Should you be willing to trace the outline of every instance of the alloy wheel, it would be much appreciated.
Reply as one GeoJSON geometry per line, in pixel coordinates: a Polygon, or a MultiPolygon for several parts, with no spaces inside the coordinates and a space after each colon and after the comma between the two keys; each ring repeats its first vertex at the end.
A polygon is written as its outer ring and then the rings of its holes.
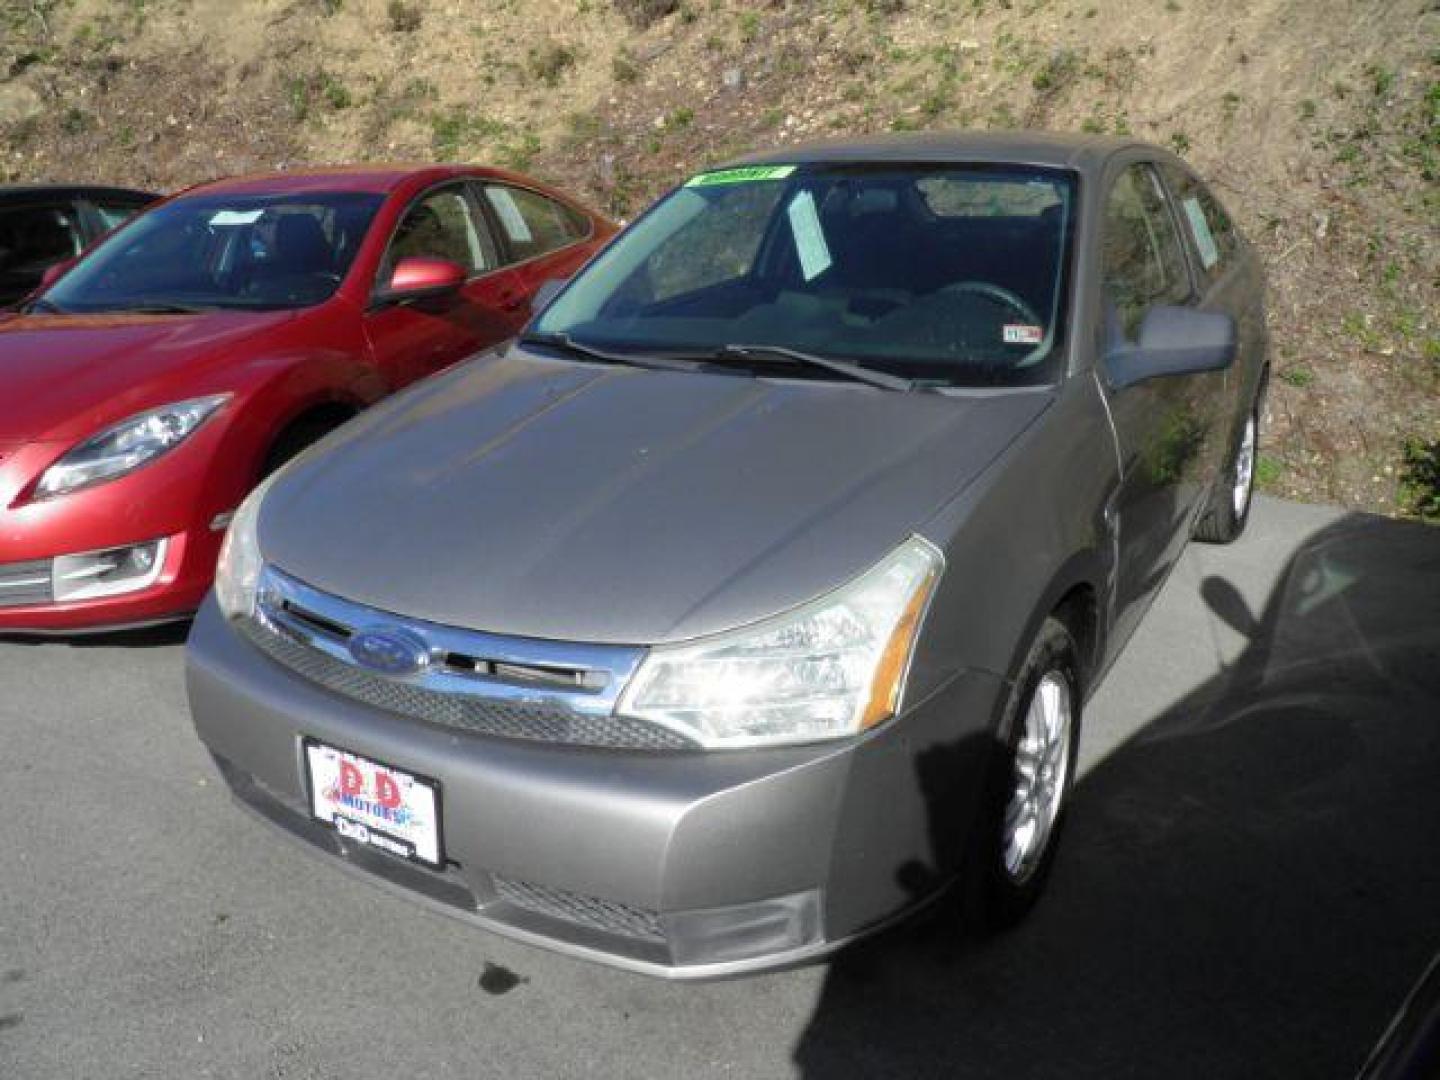
{"type": "Polygon", "coordinates": [[[1237,454],[1234,471],[1232,494],[1232,508],[1237,521],[1244,518],[1250,500],[1253,484],[1256,442],[1256,422],[1253,412],[1248,419],[1237,454]]]}
{"type": "Polygon", "coordinates": [[[1043,861],[1065,794],[1071,764],[1072,694],[1069,682],[1060,670],[1048,670],[1036,685],[1023,721],[1024,729],[1016,750],[1012,793],[1004,817],[1003,856],[1006,873],[1017,885],[1026,881],[1043,861]]]}

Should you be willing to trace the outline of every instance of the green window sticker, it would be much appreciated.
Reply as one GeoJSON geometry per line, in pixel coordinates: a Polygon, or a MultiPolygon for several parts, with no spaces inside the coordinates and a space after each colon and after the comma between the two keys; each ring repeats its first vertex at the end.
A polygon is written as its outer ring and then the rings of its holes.
{"type": "Polygon", "coordinates": [[[796,169],[792,164],[781,166],[755,166],[734,168],[699,174],[687,181],[684,187],[698,187],[783,179],[789,177],[796,169]]]}

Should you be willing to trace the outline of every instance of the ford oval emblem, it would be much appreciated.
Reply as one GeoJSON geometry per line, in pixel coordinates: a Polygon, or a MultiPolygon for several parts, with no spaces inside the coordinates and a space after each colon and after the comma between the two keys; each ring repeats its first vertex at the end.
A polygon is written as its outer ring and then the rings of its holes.
{"type": "Polygon", "coordinates": [[[349,639],[348,650],[358,665],[379,673],[398,677],[414,675],[426,668],[430,661],[430,649],[427,643],[417,635],[404,629],[381,627],[358,631],[349,639]]]}

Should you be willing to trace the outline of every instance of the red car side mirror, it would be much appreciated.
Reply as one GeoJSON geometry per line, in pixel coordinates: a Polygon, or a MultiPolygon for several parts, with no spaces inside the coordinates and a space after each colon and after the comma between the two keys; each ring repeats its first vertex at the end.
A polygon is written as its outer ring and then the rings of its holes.
{"type": "Polygon", "coordinates": [[[417,256],[402,258],[395,266],[389,282],[380,290],[378,298],[387,302],[399,302],[443,296],[456,291],[466,282],[467,272],[461,265],[447,259],[417,256]]]}

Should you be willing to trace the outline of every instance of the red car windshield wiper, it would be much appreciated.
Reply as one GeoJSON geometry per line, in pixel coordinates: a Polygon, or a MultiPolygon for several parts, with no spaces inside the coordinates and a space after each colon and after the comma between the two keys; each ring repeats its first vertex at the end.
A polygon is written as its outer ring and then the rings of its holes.
{"type": "Polygon", "coordinates": [[[869,368],[862,365],[776,345],[750,344],[726,344],[713,353],[713,361],[723,363],[751,363],[777,360],[784,365],[816,367],[861,382],[884,389],[896,391],[910,391],[916,389],[915,381],[869,368]]]}

